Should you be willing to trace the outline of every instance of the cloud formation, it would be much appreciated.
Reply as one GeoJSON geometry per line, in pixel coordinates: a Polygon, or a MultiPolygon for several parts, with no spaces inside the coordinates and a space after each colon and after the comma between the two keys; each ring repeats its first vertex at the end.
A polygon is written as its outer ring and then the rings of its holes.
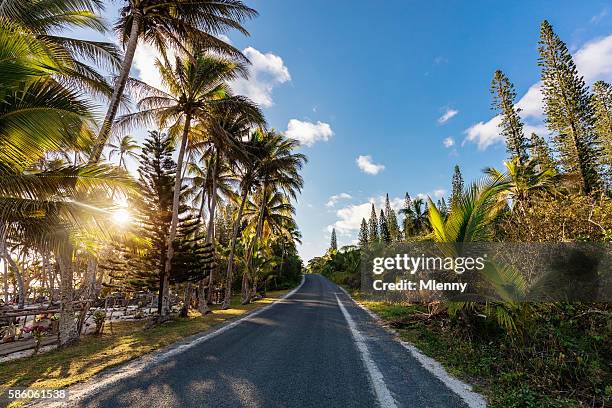
{"type": "Polygon", "coordinates": [[[328,141],[334,134],[329,124],[318,121],[316,123],[305,121],[301,121],[297,119],[292,119],[288,122],[288,126],[284,136],[298,140],[302,145],[311,146],[318,141],[328,141]]]}
{"type": "Polygon", "coordinates": [[[369,155],[360,155],[356,160],[357,165],[362,171],[368,174],[375,175],[386,168],[384,165],[374,163],[372,157],[369,155]]]}
{"type": "Polygon", "coordinates": [[[339,194],[331,196],[326,204],[327,207],[334,207],[336,203],[340,200],[345,199],[350,199],[353,197],[349,194],[344,192],[339,194]]]}
{"type": "Polygon", "coordinates": [[[274,87],[280,84],[290,81],[291,77],[289,71],[281,57],[272,53],[263,53],[252,47],[248,47],[243,50],[244,55],[252,62],[249,68],[249,79],[239,78],[231,82],[230,86],[235,93],[249,97],[253,101],[263,107],[269,107],[273,105],[272,92],[274,87]]]}
{"type": "Polygon", "coordinates": [[[439,125],[440,124],[444,124],[459,113],[459,111],[454,109],[448,108],[438,120],[439,125]]]}
{"type": "Polygon", "coordinates": [[[448,137],[443,140],[443,144],[445,148],[449,148],[455,145],[455,142],[453,138],[452,137],[448,137]]]}
{"type": "MultiPolygon", "coordinates": [[[[612,80],[612,35],[585,43],[573,56],[579,73],[584,77],[585,82],[589,85],[599,79],[608,81],[612,80]]],[[[537,82],[531,86],[516,104],[521,109],[520,116],[525,121],[524,132],[527,136],[534,132],[546,135],[547,130],[543,122],[543,99],[541,91],[541,82],[537,82]]],[[[502,119],[498,115],[485,122],[481,121],[471,126],[465,130],[465,142],[474,142],[480,151],[496,143],[503,143],[504,139],[499,133],[498,126],[502,119]]]]}

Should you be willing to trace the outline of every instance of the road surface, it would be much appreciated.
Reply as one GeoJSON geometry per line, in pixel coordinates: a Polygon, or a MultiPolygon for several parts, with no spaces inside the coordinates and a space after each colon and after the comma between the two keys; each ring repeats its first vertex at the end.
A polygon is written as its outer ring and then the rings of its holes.
{"type": "Polygon", "coordinates": [[[304,283],[296,293],[271,307],[216,336],[174,355],[163,362],[87,396],[75,405],[82,407],[233,407],[406,407],[467,407],[466,402],[426,369],[399,343],[333,283],[318,275],[306,275],[304,283]]]}

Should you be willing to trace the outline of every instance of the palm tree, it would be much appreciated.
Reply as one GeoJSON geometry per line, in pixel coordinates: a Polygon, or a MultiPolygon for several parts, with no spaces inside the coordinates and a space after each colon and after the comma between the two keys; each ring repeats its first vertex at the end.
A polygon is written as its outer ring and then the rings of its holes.
{"type": "Polygon", "coordinates": [[[125,158],[129,157],[137,161],[138,157],[136,152],[139,148],[138,144],[135,141],[132,136],[126,135],[118,139],[117,144],[108,144],[111,149],[109,152],[109,160],[117,153],[119,157],[118,166],[123,168],[127,171],[127,166],[125,158]]]}
{"type": "MultiPolygon", "coordinates": [[[[297,142],[274,132],[266,132],[260,129],[251,135],[249,142],[249,150],[253,152],[254,159],[246,161],[242,166],[240,203],[234,226],[232,241],[230,245],[230,250],[223,307],[228,308],[230,304],[235,244],[242,219],[242,213],[251,189],[255,186],[260,185],[264,186],[268,183],[272,186],[272,182],[293,199],[303,183],[298,171],[306,160],[304,154],[292,152],[298,146],[297,142]]],[[[253,245],[257,242],[263,226],[261,213],[258,222],[253,245]]],[[[243,275],[243,288],[248,288],[248,275],[243,275]]],[[[247,250],[247,265],[252,249],[252,245],[247,250]]],[[[267,193],[263,193],[261,198],[265,198],[267,193]]],[[[243,300],[247,300],[248,295],[243,300]]]]}
{"type": "MultiPolygon", "coordinates": [[[[254,196],[253,201],[248,203],[244,212],[244,218],[247,226],[247,230],[255,231],[252,241],[246,254],[245,263],[246,269],[245,273],[252,279],[252,291],[248,286],[244,288],[243,297],[243,302],[248,302],[252,296],[256,295],[257,283],[257,277],[253,263],[253,258],[259,247],[260,247],[258,239],[262,242],[269,242],[273,236],[293,238],[292,234],[296,228],[296,224],[294,219],[295,209],[284,192],[280,191],[274,191],[272,186],[268,185],[262,185],[254,196]]],[[[243,285],[249,284],[248,279],[245,279],[243,285]]]]}
{"type": "Polygon", "coordinates": [[[59,30],[68,30],[76,28],[89,28],[103,34],[108,32],[107,26],[99,15],[103,8],[102,2],[97,0],[3,0],[0,6],[0,19],[4,19],[20,26],[37,39],[58,58],[62,60],[63,69],[57,76],[63,84],[86,89],[95,95],[112,96],[112,87],[105,79],[92,65],[93,64],[108,70],[117,70],[120,65],[120,52],[114,44],[106,42],[78,39],[55,34],[59,30]]]}
{"type": "Polygon", "coordinates": [[[125,0],[125,4],[120,11],[120,17],[115,26],[125,49],[125,54],[105,118],[90,158],[90,162],[97,162],[108,139],[113,122],[117,113],[120,101],[127,83],[134,55],[139,41],[144,41],[152,45],[165,57],[168,49],[187,51],[186,42],[194,45],[193,50],[211,50],[221,55],[228,55],[244,59],[239,50],[214,36],[226,32],[231,29],[235,29],[246,35],[249,33],[241,26],[242,22],[257,15],[255,10],[248,7],[238,0],[125,0]]]}
{"type": "MultiPolygon", "coordinates": [[[[512,200],[513,207],[523,212],[531,195],[537,192],[552,192],[558,178],[555,170],[551,168],[546,168],[540,171],[538,163],[535,159],[530,159],[523,163],[516,158],[508,162],[505,162],[506,172],[504,173],[492,167],[485,168],[484,171],[492,180],[499,180],[507,186],[508,198],[512,200]]],[[[500,194],[501,201],[507,198],[500,194]]]]}
{"type": "Polygon", "coordinates": [[[307,160],[305,155],[292,152],[300,145],[296,140],[288,139],[273,131],[268,131],[266,137],[270,141],[266,156],[260,158],[259,182],[261,184],[258,207],[259,209],[254,238],[252,244],[248,247],[246,259],[247,273],[243,275],[243,303],[248,303],[250,298],[249,294],[248,271],[252,270],[251,259],[254,248],[262,234],[267,208],[270,198],[278,198],[274,193],[279,189],[294,199],[303,186],[303,180],[299,173],[299,171],[307,160]]]}
{"type": "Polygon", "coordinates": [[[157,122],[161,128],[169,128],[169,134],[175,137],[180,134],[180,145],[177,163],[177,174],[175,179],[172,220],[168,240],[165,274],[165,279],[169,276],[174,249],[173,244],[177,230],[180,191],[182,184],[183,162],[192,125],[196,120],[206,123],[215,122],[214,111],[222,108],[231,111],[249,112],[250,116],[263,122],[263,118],[258,108],[246,98],[232,95],[225,84],[241,74],[241,66],[220,57],[198,53],[193,56],[184,58],[176,57],[173,65],[166,58],[164,62],[157,60],[156,64],[167,92],[153,87],[137,80],[130,79],[130,86],[142,97],[137,105],[138,112],[124,115],[117,120],[118,128],[129,128],[135,126],[152,124],[157,122]]]}

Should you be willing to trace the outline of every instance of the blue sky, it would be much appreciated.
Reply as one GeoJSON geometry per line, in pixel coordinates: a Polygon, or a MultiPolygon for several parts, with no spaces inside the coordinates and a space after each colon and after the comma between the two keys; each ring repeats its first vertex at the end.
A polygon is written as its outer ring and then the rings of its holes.
{"type": "MultiPolygon", "coordinates": [[[[252,79],[234,84],[235,90],[243,92],[262,104],[270,126],[301,140],[309,161],[304,171],[305,185],[297,205],[297,220],[304,237],[300,252],[305,260],[323,253],[328,246],[331,226],[337,227],[339,245],[350,244],[355,239],[360,218],[369,213],[369,201],[378,205],[386,192],[398,207],[405,193],[438,196],[448,193],[453,166],[459,164],[467,181],[480,177],[482,168],[491,165],[499,167],[505,158],[505,150],[498,137],[489,91],[490,80],[495,69],[502,69],[515,85],[528,129],[544,134],[538,88],[537,45],[540,21],[548,19],[576,57],[577,64],[588,83],[598,79],[612,80],[612,5],[603,1],[524,1],[504,2],[503,8],[485,1],[311,1],[266,0],[247,2],[259,11],[260,16],[247,24],[251,37],[229,32],[228,38],[253,61],[252,79]]],[[[142,46],[137,53],[133,75],[154,81],[153,51],[142,46]]]]}

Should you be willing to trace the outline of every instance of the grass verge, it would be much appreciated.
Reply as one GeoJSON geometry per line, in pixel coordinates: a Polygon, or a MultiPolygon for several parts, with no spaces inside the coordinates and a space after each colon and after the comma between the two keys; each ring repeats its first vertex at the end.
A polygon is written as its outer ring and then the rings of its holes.
{"type": "MultiPolygon", "coordinates": [[[[238,296],[233,300],[231,309],[223,310],[213,306],[213,313],[203,316],[197,312],[190,312],[189,317],[176,319],[145,330],[146,322],[122,322],[113,324],[113,334],[109,334],[109,327],[105,327],[105,334],[98,336],[86,336],[77,344],[61,350],[55,350],[39,355],[11,361],[0,364],[0,386],[4,389],[8,387],[26,387],[52,389],[63,388],[88,379],[105,369],[116,366],[195,334],[208,330],[223,323],[271,303],[290,290],[268,292],[267,297],[247,305],[240,305],[238,296]]],[[[12,402],[9,407],[24,405],[24,400],[12,402]]]]}
{"type": "Polygon", "coordinates": [[[413,344],[426,354],[443,364],[449,373],[474,385],[475,390],[485,395],[491,408],[534,407],[597,407],[610,406],[612,392],[610,368],[610,321],[603,316],[583,314],[588,308],[578,305],[556,305],[554,310],[539,311],[526,335],[527,339],[513,340],[501,333],[488,332],[480,335],[468,334],[461,328],[463,322],[454,321],[445,314],[430,319],[426,317],[426,306],[366,301],[356,295],[355,299],[372,311],[397,331],[402,339],[413,344]]]}

